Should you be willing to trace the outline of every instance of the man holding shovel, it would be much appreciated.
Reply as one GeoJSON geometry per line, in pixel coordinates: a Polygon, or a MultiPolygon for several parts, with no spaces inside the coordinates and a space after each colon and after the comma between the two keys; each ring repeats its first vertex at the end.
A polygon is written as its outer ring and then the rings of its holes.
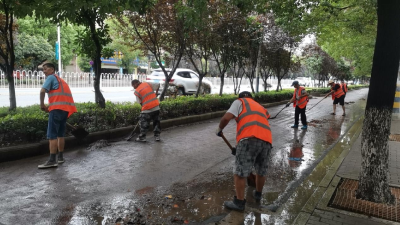
{"type": "Polygon", "coordinates": [[[47,137],[49,140],[50,157],[47,162],[38,166],[38,168],[42,169],[46,168],[57,167],[59,163],[64,163],[63,153],[65,142],[64,138],[67,119],[74,113],[77,112],[71,92],[71,91],[68,85],[65,81],[55,74],[55,64],[47,63],[43,65],[43,71],[46,77],[46,79],[40,91],[40,107],[42,111],[49,112],[48,126],[47,133],[47,137]],[[49,103],[48,107],[44,103],[45,93],[48,93],[49,103]],[[57,150],[58,152],[58,156],[56,160],[57,150]]]}
{"type": "Polygon", "coordinates": [[[332,115],[336,115],[336,106],[338,103],[342,106],[343,112],[342,116],[345,116],[345,107],[344,105],[345,93],[342,88],[340,84],[335,83],[334,81],[330,80],[328,84],[331,86],[331,92],[326,95],[325,97],[332,95],[333,105],[333,113],[330,114],[332,115]]]}
{"type": "Polygon", "coordinates": [[[252,171],[253,166],[257,172],[256,179],[256,190],[253,191],[253,196],[256,201],[260,201],[263,187],[266,179],[265,178],[268,166],[268,162],[272,146],[272,135],[269,124],[268,119],[270,116],[267,110],[257,102],[253,100],[250,92],[245,91],[240,93],[238,99],[234,101],[229,109],[222,118],[216,132],[217,136],[223,136],[222,131],[231,119],[235,119],[237,123],[237,131],[236,138],[237,144],[236,149],[234,173],[234,180],[236,192],[233,201],[227,201],[223,204],[229,209],[240,211],[245,210],[246,198],[244,200],[246,183],[246,177],[248,177],[252,171]]]}
{"type": "Polygon", "coordinates": [[[307,120],[305,112],[306,110],[306,106],[308,102],[308,94],[305,89],[305,88],[300,86],[298,81],[294,81],[291,86],[295,86],[295,90],[292,98],[286,105],[286,107],[290,107],[289,106],[293,101],[293,105],[295,108],[295,122],[293,126],[290,127],[293,128],[298,128],[299,120],[299,115],[301,115],[301,119],[302,125],[301,129],[306,130],[307,128],[307,120]]]}
{"type": "MultiPolygon", "coordinates": [[[[153,121],[154,133],[154,137],[156,141],[160,141],[160,133],[161,131],[159,114],[160,112],[159,102],[157,98],[156,93],[154,93],[153,87],[149,83],[141,82],[135,79],[136,80],[132,80],[131,84],[135,91],[134,93],[136,97],[136,101],[141,104],[142,108],[141,109],[141,113],[139,117],[140,125],[140,134],[136,141],[141,142],[146,142],[146,134],[149,128],[150,121],[153,121]]],[[[158,88],[157,91],[158,93],[158,88]]]]}

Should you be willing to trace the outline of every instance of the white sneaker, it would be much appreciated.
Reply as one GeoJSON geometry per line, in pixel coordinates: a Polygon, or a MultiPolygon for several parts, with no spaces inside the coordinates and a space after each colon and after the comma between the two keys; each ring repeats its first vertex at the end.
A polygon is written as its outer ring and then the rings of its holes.
{"type": "Polygon", "coordinates": [[[38,166],[39,169],[43,169],[47,168],[58,167],[58,163],[56,161],[52,162],[51,161],[47,161],[46,163],[39,165],[38,166]]]}

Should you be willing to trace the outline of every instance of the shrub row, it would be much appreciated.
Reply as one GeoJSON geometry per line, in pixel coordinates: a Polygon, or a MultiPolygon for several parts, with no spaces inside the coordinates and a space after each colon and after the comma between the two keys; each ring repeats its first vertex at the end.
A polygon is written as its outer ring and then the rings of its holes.
{"type": "MultiPolygon", "coordinates": [[[[11,145],[36,142],[46,138],[48,115],[40,110],[39,104],[26,107],[20,107],[14,112],[9,112],[7,107],[0,108],[0,147],[5,147],[11,145]]],[[[70,124],[83,126],[89,132],[100,131],[129,126],[137,123],[141,108],[139,104],[134,104],[130,102],[118,103],[107,102],[104,109],[98,107],[96,103],[76,103],[78,112],[72,115],[68,120],[70,124]]],[[[167,99],[160,104],[160,115],[163,120],[185,116],[194,115],[223,110],[227,110],[231,104],[238,96],[230,94],[221,96],[217,95],[207,95],[196,98],[193,96],[182,96],[175,99],[167,99]]],[[[293,90],[284,90],[279,92],[272,91],[266,92],[262,92],[255,94],[254,98],[257,102],[264,103],[276,102],[292,98],[293,90]]]]}

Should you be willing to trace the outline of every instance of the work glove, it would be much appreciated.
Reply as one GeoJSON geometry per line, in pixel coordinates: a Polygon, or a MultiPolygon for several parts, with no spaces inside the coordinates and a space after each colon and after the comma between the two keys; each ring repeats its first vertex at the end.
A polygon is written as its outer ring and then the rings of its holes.
{"type": "Polygon", "coordinates": [[[231,154],[235,156],[236,154],[236,147],[232,147],[232,149],[230,150],[232,150],[231,154]]]}
{"type": "Polygon", "coordinates": [[[286,107],[289,107],[290,106],[290,102],[289,101],[286,105],[286,107]]]}
{"type": "Polygon", "coordinates": [[[222,130],[219,126],[216,131],[216,135],[220,137],[222,136],[222,130]]]}

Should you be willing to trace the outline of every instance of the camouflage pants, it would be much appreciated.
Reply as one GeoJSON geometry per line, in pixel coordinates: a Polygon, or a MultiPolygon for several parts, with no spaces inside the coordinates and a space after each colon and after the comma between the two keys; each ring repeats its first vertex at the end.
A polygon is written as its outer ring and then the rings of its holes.
{"type": "Polygon", "coordinates": [[[160,134],[161,130],[159,114],[161,112],[158,110],[153,112],[147,113],[141,113],[139,117],[140,127],[140,137],[146,137],[146,134],[149,129],[150,125],[151,120],[153,123],[154,131],[153,129],[154,135],[155,136],[161,135],[160,134]]]}

